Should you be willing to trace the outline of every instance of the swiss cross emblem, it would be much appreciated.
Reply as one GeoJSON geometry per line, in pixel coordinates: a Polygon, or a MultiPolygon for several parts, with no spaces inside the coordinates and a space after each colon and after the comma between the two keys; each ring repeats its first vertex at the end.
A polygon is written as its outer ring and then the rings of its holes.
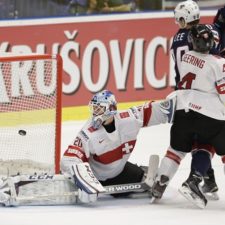
{"type": "Polygon", "coordinates": [[[122,150],[124,153],[125,154],[129,154],[133,148],[134,146],[133,145],[129,145],[129,143],[125,143],[124,148],[123,146],[122,150]]]}

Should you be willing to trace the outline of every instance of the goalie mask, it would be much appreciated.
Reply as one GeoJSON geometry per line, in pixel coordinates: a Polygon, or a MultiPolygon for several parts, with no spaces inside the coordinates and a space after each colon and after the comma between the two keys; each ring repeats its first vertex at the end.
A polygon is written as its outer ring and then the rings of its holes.
{"type": "Polygon", "coordinates": [[[92,116],[92,124],[95,129],[98,129],[105,121],[114,116],[117,112],[117,103],[113,94],[113,93],[107,90],[104,90],[94,95],[91,100],[89,104],[90,109],[92,116]]]}
{"type": "Polygon", "coordinates": [[[175,22],[180,25],[180,23],[182,20],[183,18],[184,23],[185,23],[183,28],[187,26],[187,24],[200,19],[200,12],[198,4],[195,1],[189,0],[179,3],[175,8],[174,11],[175,22]]]}
{"type": "Polygon", "coordinates": [[[193,47],[194,50],[201,53],[206,53],[210,51],[214,44],[214,37],[212,32],[210,28],[209,29],[206,25],[200,24],[192,27],[190,30],[188,38],[191,43],[192,43],[193,47]]]}

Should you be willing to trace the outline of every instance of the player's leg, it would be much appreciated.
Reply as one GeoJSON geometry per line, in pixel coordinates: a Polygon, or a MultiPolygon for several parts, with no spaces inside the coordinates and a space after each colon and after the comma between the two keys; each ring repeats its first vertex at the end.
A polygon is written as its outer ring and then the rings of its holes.
{"type": "Polygon", "coordinates": [[[119,184],[135,183],[140,182],[141,182],[144,176],[144,171],[142,168],[135,164],[128,162],[127,162],[122,172],[117,176],[113,178],[108,179],[104,181],[100,181],[103,185],[104,186],[119,184]]]}
{"type": "Polygon", "coordinates": [[[106,181],[99,181],[101,182],[103,186],[108,186],[113,185],[124,184],[128,186],[130,185],[128,184],[141,184],[142,188],[141,189],[140,187],[138,191],[134,190],[131,189],[131,192],[117,193],[112,196],[117,197],[122,197],[127,196],[134,192],[139,192],[137,193],[144,192],[148,192],[151,188],[152,180],[158,168],[159,160],[159,156],[157,155],[151,155],[149,161],[149,165],[147,166],[139,166],[130,162],[127,162],[122,172],[117,176],[113,178],[105,180],[106,181]]]}
{"type": "Polygon", "coordinates": [[[225,172],[225,146],[224,148],[225,144],[225,138],[224,140],[225,132],[225,121],[223,125],[223,126],[220,131],[212,140],[212,144],[214,147],[217,154],[217,155],[221,156],[221,159],[224,165],[224,174],[225,172]]]}
{"type": "Polygon", "coordinates": [[[214,171],[211,164],[211,160],[215,152],[214,148],[211,145],[207,144],[199,144],[196,150],[192,152],[192,156],[191,171],[190,176],[192,176],[193,171],[197,170],[198,171],[204,176],[204,183],[202,187],[201,188],[204,194],[210,199],[218,200],[218,196],[217,191],[218,193],[218,187],[216,183],[214,172],[214,171]]]}
{"type": "Polygon", "coordinates": [[[179,190],[179,191],[183,196],[194,204],[201,208],[202,208],[206,207],[207,201],[200,188],[200,184],[203,180],[203,177],[207,171],[209,167],[210,161],[210,157],[209,159],[208,153],[201,151],[195,151],[194,155],[192,152],[192,157],[191,170],[190,174],[186,181],[184,182],[179,190]]]}
{"type": "Polygon", "coordinates": [[[176,151],[171,147],[169,147],[164,157],[161,161],[160,166],[157,172],[157,176],[155,177],[155,181],[152,188],[152,196],[157,199],[160,199],[164,193],[166,189],[166,188],[178,169],[179,166],[181,161],[185,156],[185,153],[176,151]]]}
{"type": "Polygon", "coordinates": [[[171,131],[170,136],[171,134],[170,141],[171,147],[169,147],[165,156],[162,160],[153,186],[152,194],[155,198],[160,199],[162,196],[168,184],[175,174],[178,168],[181,161],[184,157],[186,153],[190,151],[192,143],[192,136],[189,118],[188,118],[186,113],[182,110],[176,112],[174,122],[171,128],[171,131]]]}
{"type": "MultiPolygon", "coordinates": [[[[129,162],[127,162],[122,172],[117,176],[113,178],[105,180],[106,181],[100,181],[103,186],[113,185],[120,184],[139,183],[143,181],[145,172],[144,173],[144,169],[136,165],[129,162]]],[[[133,192],[125,192],[127,193],[123,193],[113,194],[114,197],[123,197],[128,196],[133,192]]]]}
{"type": "MultiPolygon", "coordinates": [[[[200,184],[206,171],[209,169],[208,165],[210,164],[210,160],[208,156],[204,154],[199,154],[199,158],[197,159],[201,161],[197,161],[196,159],[194,167],[192,164],[192,171],[191,176],[189,176],[187,180],[183,183],[181,188],[179,190],[181,194],[194,204],[201,208],[202,208],[206,207],[207,201],[205,197],[200,188],[200,184]]],[[[201,143],[202,145],[202,140],[205,140],[216,148],[216,144],[218,148],[219,142],[219,141],[215,139],[215,138],[220,131],[223,125],[223,121],[216,120],[203,115],[201,115],[195,112],[196,118],[194,126],[195,126],[195,133],[199,134],[198,135],[197,137],[198,143],[199,147],[201,143]]],[[[222,146],[221,144],[220,147],[222,146]]],[[[201,153],[203,152],[198,152],[201,153]]]]}

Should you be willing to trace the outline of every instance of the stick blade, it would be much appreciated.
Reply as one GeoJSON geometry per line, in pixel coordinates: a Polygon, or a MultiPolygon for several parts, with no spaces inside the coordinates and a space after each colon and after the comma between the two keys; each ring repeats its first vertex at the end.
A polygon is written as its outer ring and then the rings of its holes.
{"type": "Polygon", "coordinates": [[[147,175],[145,181],[145,183],[150,187],[152,187],[154,183],[154,179],[157,173],[159,165],[159,162],[160,160],[158,155],[151,155],[149,159],[149,163],[147,175]]]}

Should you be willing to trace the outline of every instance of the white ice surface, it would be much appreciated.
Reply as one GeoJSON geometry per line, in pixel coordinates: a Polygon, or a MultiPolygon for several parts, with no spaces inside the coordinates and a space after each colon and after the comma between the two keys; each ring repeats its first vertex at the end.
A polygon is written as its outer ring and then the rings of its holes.
{"type": "MultiPolygon", "coordinates": [[[[215,156],[213,160],[213,164],[215,171],[219,189],[220,201],[210,201],[204,210],[199,209],[188,202],[178,193],[177,189],[187,177],[189,173],[190,163],[190,156],[187,156],[183,161],[181,166],[164,195],[163,199],[157,204],[149,205],[149,199],[114,199],[108,196],[99,200],[96,204],[90,205],[58,206],[34,206],[30,207],[26,206],[7,208],[2,207],[0,210],[0,225],[89,225],[179,225],[202,225],[225,224],[225,178],[223,172],[223,167],[219,157],[215,156]]],[[[148,156],[151,154],[159,154],[161,158],[164,154],[169,144],[169,125],[162,125],[143,129],[139,134],[136,148],[129,161],[139,164],[148,165],[148,156]]],[[[68,123],[64,123],[62,131],[63,132],[62,149],[66,148],[81,127],[84,122],[72,122],[68,123]]]]}

